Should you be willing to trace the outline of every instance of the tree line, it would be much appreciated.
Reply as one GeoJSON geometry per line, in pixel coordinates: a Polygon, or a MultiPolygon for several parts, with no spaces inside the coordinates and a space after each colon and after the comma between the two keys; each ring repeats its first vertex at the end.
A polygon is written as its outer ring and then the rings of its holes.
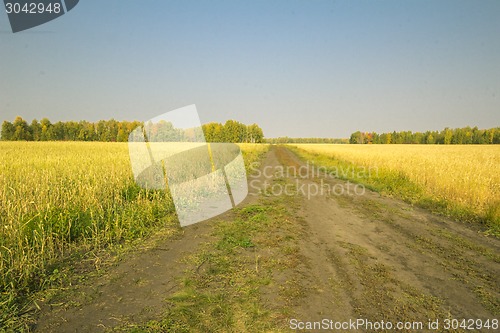
{"type": "Polygon", "coordinates": [[[247,143],[262,143],[264,140],[263,130],[256,124],[246,125],[234,120],[228,120],[224,124],[213,122],[202,125],[202,128],[207,142],[224,142],[247,143]]]}
{"type": "Polygon", "coordinates": [[[349,141],[352,144],[500,144],[500,127],[485,129],[474,128],[469,127],[451,129],[447,128],[440,131],[432,131],[420,132],[404,131],[379,134],[375,132],[363,132],[357,131],[351,134],[349,141]]]}
{"type": "Polygon", "coordinates": [[[349,139],[335,138],[297,138],[283,137],[280,137],[276,138],[266,138],[265,141],[266,143],[277,144],[300,143],[319,143],[340,144],[344,144],[349,143],[349,139]]]}
{"type": "MultiPolygon", "coordinates": [[[[3,121],[0,135],[2,141],[92,141],[115,142],[127,142],[130,134],[139,126],[146,126],[151,137],[151,141],[168,141],[183,140],[183,132],[173,127],[171,123],[161,121],[155,124],[133,121],[102,120],[97,122],[81,121],[77,122],[73,121],[51,123],[50,119],[44,118],[40,121],[34,119],[30,124],[19,115],[13,122],[3,121]]],[[[214,122],[202,125],[202,129],[207,142],[227,142],[242,143],[246,142],[257,143],[263,142],[264,137],[262,129],[256,124],[246,125],[234,120],[228,120],[223,124],[214,122]]]]}

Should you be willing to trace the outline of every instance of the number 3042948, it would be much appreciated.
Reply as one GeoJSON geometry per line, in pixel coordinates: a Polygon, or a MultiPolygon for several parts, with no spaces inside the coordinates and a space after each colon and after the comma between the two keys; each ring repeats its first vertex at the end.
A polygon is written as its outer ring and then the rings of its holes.
{"type": "Polygon", "coordinates": [[[18,14],[22,13],[27,14],[36,14],[53,13],[57,14],[61,12],[62,8],[60,2],[46,4],[42,3],[26,3],[22,4],[13,2],[15,3],[6,3],[5,6],[7,14],[18,14]]]}

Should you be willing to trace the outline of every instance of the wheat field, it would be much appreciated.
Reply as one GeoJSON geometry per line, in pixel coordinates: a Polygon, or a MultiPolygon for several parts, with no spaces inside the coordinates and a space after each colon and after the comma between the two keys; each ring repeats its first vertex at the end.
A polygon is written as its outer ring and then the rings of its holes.
{"type": "Polygon", "coordinates": [[[429,200],[446,205],[448,210],[459,212],[464,210],[484,220],[498,224],[500,216],[500,146],[494,145],[345,145],[323,144],[300,144],[295,146],[307,157],[325,166],[332,166],[335,161],[340,161],[363,167],[371,170],[369,178],[364,180],[378,184],[394,182],[398,180],[405,180],[408,184],[390,184],[389,192],[393,189],[398,192],[398,186],[403,188],[402,194],[412,201],[429,200]],[[419,193],[405,193],[404,187],[409,184],[413,186],[412,192],[419,193]]]}
{"type": "MultiPolygon", "coordinates": [[[[127,143],[75,142],[0,142],[0,312],[6,315],[17,311],[18,298],[48,286],[53,274],[62,263],[76,253],[86,253],[147,236],[160,229],[164,232],[178,228],[178,222],[173,203],[167,190],[144,190],[134,182],[127,143]]],[[[247,167],[269,149],[267,145],[253,144],[240,144],[247,167]]]]}
{"type": "Polygon", "coordinates": [[[152,229],[166,223],[162,218],[166,216],[173,218],[171,201],[164,193],[141,190],[134,184],[126,144],[93,143],[19,142],[0,142],[0,218],[1,222],[0,241],[0,259],[1,289],[6,290],[38,289],[44,282],[47,270],[62,258],[67,257],[75,248],[98,249],[104,246],[149,234],[152,229]]]}

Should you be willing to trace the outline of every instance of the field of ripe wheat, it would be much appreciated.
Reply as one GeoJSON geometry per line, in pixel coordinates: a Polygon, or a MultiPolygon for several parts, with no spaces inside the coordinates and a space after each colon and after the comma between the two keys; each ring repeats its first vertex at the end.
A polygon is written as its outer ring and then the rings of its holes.
{"type": "MultiPolygon", "coordinates": [[[[20,297],[47,286],[61,263],[76,253],[92,251],[146,236],[159,229],[176,229],[178,224],[173,203],[167,191],[142,189],[134,182],[127,143],[73,142],[0,142],[0,313],[0,323],[16,312],[20,297]]],[[[241,144],[246,166],[255,161],[268,149],[267,145],[241,144]]]]}
{"type": "Polygon", "coordinates": [[[375,189],[402,197],[406,200],[431,206],[460,219],[477,219],[498,230],[500,223],[500,146],[494,145],[342,145],[320,144],[295,145],[300,156],[327,167],[362,168],[371,172],[345,172],[345,178],[371,185],[375,189]]]}

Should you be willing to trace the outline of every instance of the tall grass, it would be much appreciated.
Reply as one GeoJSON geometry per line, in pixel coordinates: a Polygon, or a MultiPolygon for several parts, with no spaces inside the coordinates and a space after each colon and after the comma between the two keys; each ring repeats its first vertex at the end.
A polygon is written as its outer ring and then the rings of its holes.
{"type": "Polygon", "coordinates": [[[144,236],[166,223],[164,218],[174,219],[172,202],[165,191],[148,192],[136,186],[133,180],[126,144],[100,143],[54,143],[0,142],[0,289],[2,297],[0,306],[3,313],[11,312],[22,297],[42,288],[48,283],[51,272],[57,264],[77,251],[103,248],[111,244],[144,236]]]}
{"type": "Polygon", "coordinates": [[[377,190],[398,196],[408,201],[440,211],[461,220],[475,220],[487,224],[494,233],[500,233],[500,147],[495,145],[360,145],[302,144],[296,145],[298,154],[305,158],[325,167],[357,170],[357,172],[347,172],[344,178],[364,183],[377,190]],[[366,172],[360,172],[362,167],[366,172]]]}
{"type": "Polygon", "coordinates": [[[260,163],[262,156],[270,149],[270,145],[266,144],[244,143],[240,143],[236,145],[238,145],[241,149],[245,164],[245,167],[247,174],[250,174],[255,166],[260,163]]]}
{"type": "MultiPolygon", "coordinates": [[[[135,184],[131,168],[127,143],[51,142],[0,142],[0,327],[15,325],[16,317],[27,298],[33,292],[47,287],[58,267],[78,253],[97,250],[146,236],[161,228],[176,228],[177,222],[173,203],[167,191],[146,191],[135,184]]],[[[267,145],[243,145],[242,149],[246,166],[258,159],[268,149],[267,145]]]]}

